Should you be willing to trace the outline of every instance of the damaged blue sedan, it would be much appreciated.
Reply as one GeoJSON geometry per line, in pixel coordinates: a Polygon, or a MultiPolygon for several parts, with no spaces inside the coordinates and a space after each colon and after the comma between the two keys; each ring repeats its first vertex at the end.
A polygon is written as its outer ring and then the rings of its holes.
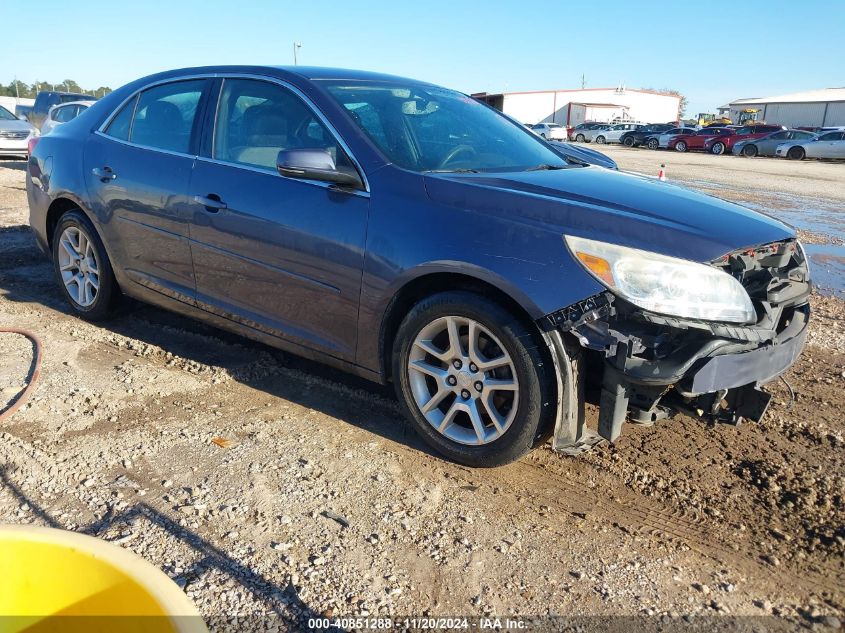
{"type": "Polygon", "coordinates": [[[495,466],[514,461],[550,438],[555,449],[572,455],[620,436],[624,423],[651,424],[680,412],[710,421],[761,420],[770,397],[758,387],[789,369],[803,348],[808,329],[810,284],[807,258],[792,229],[768,216],[670,184],[600,166],[588,156],[560,150],[486,105],[456,91],[400,77],[327,68],[228,66],[167,71],[120,87],[50,135],[30,141],[27,180],[30,222],[40,248],[52,259],[58,285],[72,311],[89,320],[109,317],[120,295],[127,295],[379,382],[392,382],[406,417],[428,444],[450,459],[473,466],[495,466]],[[597,423],[588,425],[584,412],[587,401],[600,405],[597,423]]]}

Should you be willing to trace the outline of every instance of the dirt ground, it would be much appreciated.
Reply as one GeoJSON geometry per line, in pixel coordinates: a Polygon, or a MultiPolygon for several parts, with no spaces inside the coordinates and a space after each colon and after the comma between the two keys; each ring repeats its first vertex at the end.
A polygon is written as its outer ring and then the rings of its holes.
{"type": "MultiPolygon", "coordinates": [[[[561,457],[545,446],[514,465],[492,470],[474,470],[450,463],[429,452],[402,420],[391,391],[152,307],[128,302],[115,320],[94,326],[69,315],[47,261],[38,254],[28,230],[23,162],[0,161],[0,327],[28,327],[45,344],[42,377],[33,402],[0,427],[0,522],[51,525],[90,533],[136,552],[175,579],[206,617],[269,616],[279,629],[293,629],[312,615],[665,615],[774,616],[795,626],[840,628],[845,607],[845,301],[831,296],[814,295],[811,342],[786,378],[796,397],[780,382],[768,386],[775,397],[768,418],[761,424],[710,427],[681,415],[650,428],[627,425],[619,442],[577,458],[561,457]]],[[[792,209],[842,206],[845,165],[740,159],[613,148],[608,150],[623,168],[655,175],[662,161],[670,177],[725,197],[771,209],[787,196],[792,209]]],[[[23,388],[33,355],[29,342],[12,334],[0,334],[0,408],[23,388]]],[[[807,236],[834,245],[837,232],[816,228],[807,236]]]]}

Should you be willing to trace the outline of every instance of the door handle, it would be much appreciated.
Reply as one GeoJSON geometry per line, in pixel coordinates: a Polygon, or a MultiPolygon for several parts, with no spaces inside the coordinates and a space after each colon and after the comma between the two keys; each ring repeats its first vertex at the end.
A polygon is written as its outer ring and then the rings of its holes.
{"type": "Polygon", "coordinates": [[[107,166],[101,168],[96,168],[92,169],[92,174],[103,182],[107,182],[116,179],[117,175],[113,172],[111,168],[107,166]]]}
{"type": "Polygon", "coordinates": [[[222,209],[227,209],[227,204],[221,200],[217,194],[208,194],[208,196],[194,196],[193,200],[204,207],[208,212],[215,213],[222,209]]]}

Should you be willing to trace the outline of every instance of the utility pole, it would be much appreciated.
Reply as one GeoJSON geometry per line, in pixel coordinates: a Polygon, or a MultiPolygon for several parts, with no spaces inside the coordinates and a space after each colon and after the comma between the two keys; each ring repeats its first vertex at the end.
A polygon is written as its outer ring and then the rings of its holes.
{"type": "Polygon", "coordinates": [[[295,66],[298,64],[297,55],[297,50],[303,46],[300,42],[294,42],[293,45],[294,64],[295,66]]]}
{"type": "Polygon", "coordinates": [[[586,85],[586,79],[584,74],[582,72],[581,81],[581,89],[585,89],[586,85]]]}
{"type": "Polygon", "coordinates": [[[16,94],[16,103],[19,103],[19,98],[20,98],[19,94],[19,90],[18,83],[16,76],[14,78],[14,82],[16,94]]]}

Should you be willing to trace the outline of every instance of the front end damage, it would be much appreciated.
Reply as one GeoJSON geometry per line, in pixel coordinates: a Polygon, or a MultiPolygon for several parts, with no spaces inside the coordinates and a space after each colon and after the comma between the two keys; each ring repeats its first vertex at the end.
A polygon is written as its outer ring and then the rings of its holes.
{"type": "Polygon", "coordinates": [[[805,253],[794,239],[731,253],[710,264],[734,276],[748,292],[758,315],[755,324],[741,325],[685,319],[652,313],[635,306],[607,291],[546,316],[539,322],[557,369],[559,401],[552,448],[568,454],[577,454],[604,440],[614,442],[620,435],[623,422],[650,424],[680,412],[712,422],[738,423],[744,419],[758,422],[764,415],[771,397],[758,388],[786,371],[802,352],[808,331],[810,283],[805,253]],[[586,428],[584,401],[592,401],[599,406],[598,430],[586,428]]]}

